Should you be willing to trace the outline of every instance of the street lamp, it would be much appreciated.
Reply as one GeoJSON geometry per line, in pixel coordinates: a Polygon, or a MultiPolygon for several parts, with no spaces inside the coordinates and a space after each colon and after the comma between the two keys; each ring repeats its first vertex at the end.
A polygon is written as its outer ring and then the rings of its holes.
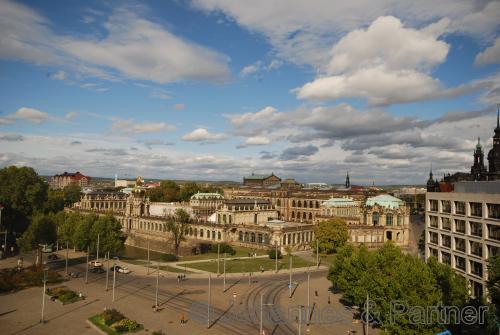
{"type": "MultiPolygon", "coordinates": [[[[117,271],[116,266],[116,262],[114,262],[113,269],[113,279],[112,296],[112,300],[114,303],[115,299],[115,291],[116,273],[117,271]]],[[[115,261],[119,260],[118,257],[115,256],[114,259],[115,261]]]]}
{"type": "MultiPolygon", "coordinates": [[[[4,249],[4,258],[8,257],[7,256],[7,225],[5,228],[5,232],[4,249]]],[[[0,227],[1,225],[2,211],[4,208],[4,207],[1,203],[0,206],[0,227]]]]}
{"type": "Polygon", "coordinates": [[[260,298],[260,335],[264,334],[263,333],[263,306],[272,306],[275,304],[263,304],[263,293],[261,293],[260,298]]]}
{"type": "Polygon", "coordinates": [[[42,302],[41,318],[40,323],[45,323],[44,317],[45,301],[46,284],[48,275],[48,272],[49,268],[47,267],[46,266],[43,270],[43,283],[42,302]]]}

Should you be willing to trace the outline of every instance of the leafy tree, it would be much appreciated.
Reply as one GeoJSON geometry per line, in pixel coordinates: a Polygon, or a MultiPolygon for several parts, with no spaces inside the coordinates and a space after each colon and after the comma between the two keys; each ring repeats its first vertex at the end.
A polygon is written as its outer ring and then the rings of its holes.
{"type": "Polygon", "coordinates": [[[275,249],[271,249],[268,251],[268,255],[270,259],[276,259],[276,253],[278,259],[282,259],[282,254],[280,250],[278,248],[277,254],[275,249]]]}
{"type": "Polygon", "coordinates": [[[147,194],[151,201],[158,202],[178,202],[180,199],[180,187],[173,181],[170,180],[160,181],[160,186],[147,190],[147,194]]]}
{"type": "Polygon", "coordinates": [[[47,185],[43,179],[30,167],[20,167],[10,166],[0,170],[0,203],[5,207],[2,213],[2,224],[6,224],[10,232],[14,231],[20,233],[24,232],[28,226],[31,215],[37,211],[43,210],[47,196],[47,185]]]}
{"type": "MultiPolygon", "coordinates": [[[[314,232],[317,240],[319,244],[319,248],[320,252],[328,253],[333,253],[339,248],[345,245],[349,237],[348,232],[348,227],[346,222],[341,219],[336,218],[334,219],[320,222],[314,226],[314,232]]],[[[312,244],[313,249],[316,250],[316,241],[313,241],[312,244]]]]}
{"type": "Polygon", "coordinates": [[[68,219],[70,220],[71,224],[75,225],[74,232],[72,238],[72,242],[73,246],[80,250],[86,250],[91,245],[92,237],[92,228],[94,223],[98,218],[98,216],[94,214],[88,215],[80,215],[70,216],[68,219]]]}
{"type": "Polygon", "coordinates": [[[104,216],[99,216],[95,222],[93,223],[91,232],[92,236],[90,247],[91,251],[94,252],[97,250],[97,236],[99,233],[99,243],[100,252],[110,252],[111,254],[115,254],[122,249],[125,239],[123,234],[121,230],[121,226],[119,222],[111,215],[104,216]]]}
{"type": "Polygon", "coordinates": [[[496,305],[495,306],[496,314],[499,319],[500,317],[500,256],[489,257],[487,266],[488,268],[488,275],[487,286],[492,304],[496,305]]]}
{"type": "MultiPolygon", "coordinates": [[[[37,250],[40,256],[41,252],[40,244],[54,244],[57,238],[56,226],[52,215],[40,214],[36,214],[33,218],[31,223],[26,231],[21,236],[18,241],[19,246],[23,252],[28,252],[33,250],[37,250]]],[[[41,260],[41,257],[37,258],[41,260]]]]}
{"type": "Polygon", "coordinates": [[[445,264],[439,263],[434,257],[430,257],[427,263],[428,266],[432,272],[443,295],[442,301],[444,305],[451,306],[461,306],[465,305],[468,299],[468,287],[466,279],[453,271],[451,267],[445,264]]]}
{"type": "Polygon", "coordinates": [[[63,191],[64,201],[66,206],[72,205],[72,204],[77,202],[81,200],[82,191],[80,186],[74,183],[64,186],[63,191]]]}
{"type": "Polygon", "coordinates": [[[180,194],[180,200],[183,201],[189,201],[191,197],[191,196],[195,194],[201,190],[199,186],[194,182],[189,182],[185,184],[181,187],[180,194]]]}
{"type": "Polygon", "coordinates": [[[185,210],[180,208],[176,210],[174,217],[170,218],[167,222],[167,230],[171,233],[172,237],[172,241],[174,244],[175,254],[178,255],[179,253],[179,249],[181,242],[185,240],[184,236],[186,232],[188,223],[190,222],[190,216],[185,210]]]}
{"type": "Polygon", "coordinates": [[[44,205],[44,212],[47,213],[56,213],[63,210],[65,205],[65,202],[64,195],[61,190],[56,190],[48,189],[47,198],[47,199],[44,205]]]}

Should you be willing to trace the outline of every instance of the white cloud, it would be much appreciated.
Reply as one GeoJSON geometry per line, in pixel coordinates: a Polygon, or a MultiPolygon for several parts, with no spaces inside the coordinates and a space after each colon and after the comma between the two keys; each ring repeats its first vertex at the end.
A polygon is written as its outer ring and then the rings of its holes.
{"type": "Polygon", "coordinates": [[[33,123],[38,124],[45,122],[49,117],[49,114],[46,113],[33,108],[23,107],[21,107],[14,113],[8,116],[8,118],[13,119],[25,120],[33,123]]]}
{"type": "Polygon", "coordinates": [[[246,66],[240,71],[240,76],[245,77],[249,75],[253,74],[259,71],[261,66],[261,61],[258,61],[254,63],[246,66]]]}
{"type": "Polygon", "coordinates": [[[22,60],[39,65],[59,65],[88,76],[96,76],[106,79],[123,77],[163,83],[187,80],[196,80],[218,82],[228,79],[229,73],[227,57],[212,50],[177,37],[160,25],[147,20],[135,14],[130,10],[122,8],[115,9],[102,27],[105,31],[104,37],[60,35],[50,29],[51,22],[45,17],[26,6],[8,1],[0,1],[0,58],[22,60]]]}
{"type": "Polygon", "coordinates": [[[384,105],[417,101],[436,97],[441,88],[439,81],[431,77],[428,73],[432,68],[444,62],[450,45],[437,39],[436,31],[443,31],[434,27],[417,30],[404,27],[399,19],[390,16],[377,18],[368,28],[352,31],[340,40],[331,50],[332,57],[326,69],[326,74],[296,90],[297,96],[301,98],[314,99],[332,99],[360,97],[366,98],[371,105],[384,105]]]}
{"type": "Polygon", "coordinates": [[[271,144],[272,140],[265,136],[253,136],[246,138],[246,139],[243,144],[238,145],[237,148],[245,148],[249,146],[258,146],[271,144]]]}
{"type": "Polygon", "coordinates": [[[58,80],[65,80],[67,77],[67,73],[64,71],[60,70],[49,76],[53,79],[58,80]]]}
{"type": "Polygon", "coordinates": [[[477,55],[475,59],[475,64],[477,65],[498,64],[500,63],[500,37],[498,37],[495,41],[493,45],[489,47],[482,52],[477,55]]]}
{"type": "Polygon", "coordinates": [[[184,135],[181,139],[185,141],[200,142],[207,143],[211,143],[221,141],[227,138],[226,134],[220,133],[211,133],[205,128],[198,128],[193,131],[189,133],[184,135]]]}
{"type": "Polygon", "coordinates": [[[139,122],[132,120],[118,120],[110,126],[113,131],[117,131],[119,130],[125,133],[139,134],[144,133],[148,133],[161,132],[165,131],[167,132],[175,130],[175,126],[164,122],[139,122]]]}
{"type": "Polygon", "coordinates": [[[351,31],[365,27],[366,23],[374,21],[378,17],[391,15],[399,18],[411,27],[418,27],[445,18],[450,23],[443,27],[431,27],[435,29],[445,29],[450,32],[456,31],[482,38],[491,38],[499,24],[498,17],[500,5],[498,1],[441,0],[437,4],[436,0],[382,0],[378,1],[366,0],[347,2],[343,0],[321,0],[301,1],[279,0],[272,1],[258,0],[243,3],[230,0],[193,0],[195,7],[207,12],[220,12],[250,31],[263,34],[272,45],[277,56],[293,63],[311,65],[315,68],[322,68],[328,63],[331,46],[337,42],[341,36],[351,31]]]}
{"type": "Polygon", "coordinates": [[[230,119],[232,124],[236,126],[242,126],[250,122],[259,122],[269,120],[274,117],[279,116],[277,109],[271,106],[268,106],[258,112],[254,113],[249,112],[241,115],[227,115],[230,119]]]}

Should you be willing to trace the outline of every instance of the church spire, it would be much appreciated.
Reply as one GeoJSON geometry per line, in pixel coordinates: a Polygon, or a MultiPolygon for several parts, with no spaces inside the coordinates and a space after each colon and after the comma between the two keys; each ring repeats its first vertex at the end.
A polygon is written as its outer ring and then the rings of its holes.
{"type": "Polygon", "coordinates": [[[350,183],[349,172],[347,171],[345,186],[346,189],[350,188],[351,184],[350,183]]]}

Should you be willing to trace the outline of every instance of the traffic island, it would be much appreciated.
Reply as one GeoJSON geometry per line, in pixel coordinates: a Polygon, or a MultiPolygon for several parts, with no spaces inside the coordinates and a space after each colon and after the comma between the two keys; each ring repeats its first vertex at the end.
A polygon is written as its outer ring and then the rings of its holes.
{"type": "Polygon", "coordinates": [[[131,333],[139,331],[143,329],[143,325],[139,324],[135,321],[127,318],[122,314],[118,311],[114,309],[108,309],[103,312],[88,319],[88,323],[89,322],[100,332],[104,334],[113,335],[131,333]]]}

